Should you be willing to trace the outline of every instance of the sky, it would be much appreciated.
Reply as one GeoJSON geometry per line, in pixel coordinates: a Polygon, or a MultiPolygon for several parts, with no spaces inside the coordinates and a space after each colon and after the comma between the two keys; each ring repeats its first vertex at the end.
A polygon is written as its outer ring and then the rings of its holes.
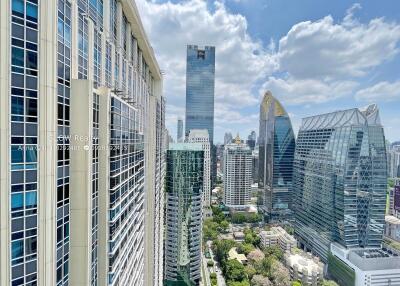
{"type": "Polygon", "coordinates": [[[263,94],[268,90],[281,102],[289,114],[296,135],[304,117],[377,103],[388,141],[400,141],[400,0],[339,1],[325,0],[221,0],[214,1],[202,0],[136,0],[142,21],[164,75],[164,94],[167,100],[166,125],[172,136],[176,138],[177,119],[185,115],[186,44],[211,45],[216,47],[215,123],[214,130],[215,142],[223,142],[224,132],[239,133],[243,139],[253,130],[258,134],[259,122],[259,105],[263,94]]]}

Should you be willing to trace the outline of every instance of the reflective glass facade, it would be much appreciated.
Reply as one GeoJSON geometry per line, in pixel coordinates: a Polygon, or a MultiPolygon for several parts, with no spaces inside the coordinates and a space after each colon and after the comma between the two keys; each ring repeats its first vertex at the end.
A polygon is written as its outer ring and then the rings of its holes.
{"type": "Polygon", "coordinates": [[[326,114],[303,119],[297,142],[294,164],[293,185],[294,191],[295,231],[297,236],[303,245],[326,260],[331,242],[336,242],[347,248],[366,247],[380,247],[383,233],[386,196],[387,173],[385,139],[382,125],[380,123],[378,109],[374,104],[364,110],[354,109],[326,114]]]}
{"type": "Polygon", "coordinates": [[[295,147],[295,139],[290,119],[280,102],[275,99],[269,91],[264,96],[260,108],[259,151],[259,187],[262,193],[262,207],[268,216],[268,219],[272,221],[290,219],[291,215],[292,187],[292,182],[293,162],[295,147]]]}
{"type": "MultiPolygon", "coordinates": [[[[38,74],[39,66],[38,56],[40,47],[38,41],[39,5],[38,1],[16,0],[10,1],[11,7],[11,45],[10,49],[11,57],[10,61],[11,71],[9,95],[10,103],[9,118],[11,135],[9,139],[9,150],[11,165],[9,176],[10,180],[9,193],[10,213],[8,217],[10,226],[10,242],[9,247],[10,257],[11,285],[37,285],[38,271],[38,194],[47,190],[39,190],[38,185],[39,178],[38,173],[38,124],[39,112],[38,108],[39,78],[38,74]]],[[[2,161],[2,166],[6,167],[8,163],[2,161]]],[[[6,113],[6,108],[2,107],[6,113]]]]}
{"type": "Polygon", "coordinates": [[[167,152],[166,187],[166,228],[165,251],[165,271],[166,285],[170,286],[175,285],[199,285],[200,279],[201,251],[202,213],[202,199],[204,156],[203,148],[201,143],[181,143],[179,144],[171,144],[170,148],[167,152]]]}
{"type": "Polygon", "coordinates": [[[191,129],[207,129],[209,134],[211,146],[213,144],[214,128],[214,97],[215,75],[215,47],[206,46],[203,50],[197,46],[189,45],[187,49],[186,86],[186,107],[185,130],[186,137],[191,129]]]}

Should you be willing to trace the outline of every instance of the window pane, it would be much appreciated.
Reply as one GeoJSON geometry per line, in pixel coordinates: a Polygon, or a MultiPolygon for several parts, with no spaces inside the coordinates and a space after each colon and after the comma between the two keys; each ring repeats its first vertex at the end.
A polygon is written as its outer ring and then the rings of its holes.
{"type": "Polygon", "coordinates": [[[13,95],[12,100],[12,114],[15,115],[23,115],[24,113],[24,99],[20,97],[14,97],[13,95]]]}
{"type": "Polygon", "coordinates": [[[26,208],[32,208],[37,206],[37,192],[33,191],[34,192],[27,192],[25,195],[25,204],[26,208]]]}
{"type": "Polygon", "coordinates": [[[23,240],[18,240],[20,241],[13,241],[12,244],[12,259],[18,258],[22,256],[23,254],[23,240]]]}
{"type": "Polygon", "coordinates": [[[37,22],[38,17],[38,13],[37,6],[29,3],[27,3],[27,9],[26,13],[27,15],[27,19],[32,21],[37,22]]]}
{"type": "Polygon", "coordinates": [[[23,147],[20,145],[15,145],[11,146],[11,151],[12,163],[22,163],[23,161],[23,147]]]}
{"type": "Polygon", "coordinates": [[[23,193],[19,193],[15,194],[12,194],[11,199],[11,203],[12,211],[17,211],[23,209],[23,193]]]}
{"type": "Polygon", "coordinates": [[[13,0],[12,3],[12,10],[14,15],[22,16],[23,18],[24,12],[24,4],[23,0],[13,0]]]}
{"type": "Polygon", "coordinates": [[[26,54],[26,67],[29,68],[33,69],[37,69],[37,53],[35,52],[27,51],[26,54]]]}
{"type": "Polygon", "coordinates": [[[35,147],[33,146],[27,146],[26,151],[26,162],[37,162],[37,151],[35,147]]]}
{"type": "Polygon", "coordinates": [[[12,47],[12,64],[14,65],[23,67],[24,65],[24,53],[23,49],[18,48],[14,47],[12,47]]]}

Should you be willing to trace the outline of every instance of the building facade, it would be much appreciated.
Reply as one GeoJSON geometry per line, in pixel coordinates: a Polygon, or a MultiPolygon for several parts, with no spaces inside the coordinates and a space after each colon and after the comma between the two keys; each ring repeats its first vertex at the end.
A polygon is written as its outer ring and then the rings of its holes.
{"type": "Polygon", "coordinates": [[[183,130],[183,120],[179,118],[177,122],[177,143],[183,143],[184,139],[183,130]]]}
{"type": "Polygon", "coordinates": [[[335,242],[347,248],[368,247],[381,247],[385,219],[387,177],[385,140],[383,128],[380,121],[377,105],[371,105],[364,109],[353,109],[341,111],[305,118],[302,123],[297,140],[294,164],[293,185],[295,196],[294,210],[296,214],[295,225],[295,233],[300,243],[327,262],[331,242],[335,242]]]}
{"type": "Polygon", "coordinates": [[[259,178],[258,182],[262,197],[261,207],[266,215],[269,221],[287,220],[292,218],[291,204],[292,200],[292,184],[293,162],[295,147],[295,139],[290,119],[287,113],[279,101],[272,96],[271,92],[267,91],[262,100],[260,107],[259,149],[259,168],[258,172],[259,178]]]}
{"type": "Polygon", "coordinates": [[[250,200],[252,177],[252,153],[250,148],[240,140],[239,136],[237,136],[234,143],[228,144],[225,146],[224,155],[224,198],[223,200],[225,205],[230,208],[237,209],[244,209],[250,204],[250,200]]]}
{"type": "Polygon", "coordinates": [[[189,131],[188,143],[201,143],[204,151],[204,171],[203,194],[203,204],[202,202],[203,207],[210,207],[211,201],[211,182],[210,165],[211,161],[210,152],[210,147],[208,131],[206,129],[200,130],[193,129],[189,131]]]}
{"type": "Polygon", "coordinates": [[[166,187],[166,227],[165,250],[165,284],[168,286],[177,285],[193,285],[197,286],[200,284],[201,256],[202,210],[202,199],[204,156],[203,147],[201,143],[179,143],[175,144],[170,144],[167,154],[166,187]]]}
{"type": "Polygon", "coordinates": [[[190,129],[207,129],[211,145],[213,144],[214,132],[214,99],[215,77],[215,47],[207,46],[203,48],[193,45],[187,45],[186,78],[186,107],[185,130],[185,136],[188,136],[190,129]]]}
{"type": "MultiPolygon", "coordinates": [[[[5,0],[0,3],[0,76],[0,105],[2,109],[0,124],[0,186],[2,191],[0,195],[0,285],[144,285],[145,247],[144,239],[145,193],[151,186],[147,185],[146,161],[157,150],[145,147],[156,125],[150,125],[146,115],[153,112],[151,101],[161,102],[161,75],[154,55],[143,29],[134,1],[98,0],[91,1],[81,0],[75,1],[5,0]],[[85,133],[88,137],[74,137],[85,133]]],[[[146,285],[155,285],[152,281],[146,285]]]]}

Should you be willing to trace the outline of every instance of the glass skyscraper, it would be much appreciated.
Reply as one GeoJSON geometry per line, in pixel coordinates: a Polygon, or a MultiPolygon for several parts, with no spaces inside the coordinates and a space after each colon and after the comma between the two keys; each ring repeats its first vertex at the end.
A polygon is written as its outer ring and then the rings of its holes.
{"type": "Polygon", "coordinates": [[[292,180],[293,162],[295,147],[295,139],[290,119],[287,113],[279,101],[272,96],[271,92],[267,91],[262,100],[260,107],[259,149],[259,188],[261,191],[261,207],[264,211],[269,221],[276,221],[290,219],[291,214],[292,190],[292,180]]]}
{"type": "Polygon", "coordinates": [[[200,282],[201,256],[202,211],[202,191],[203,187],[204,153],[202,143],[179,143],[175,144],[171,144],[167,151],[166,188],[166,228],[165,251],[165,284],[168,286],[198,286],[200,282]]]}
{"type": "Polygon", "coordinates": [[[186,137],[191,129],[207,129],[210,139],[211,146],[213,144],[214,128],[214,99],[215,77],[215,47],[207,46],[203,48],[193,45],[187,45],[186,88],[186,107],[185,130],[186,137]]]}
{"type": "Polygon", "coordinates": [[[381,247],[386,201],[387,175],[385,139],[383,128],[380,122],[378,109],[376,105],[371,105],[364,109],[352,109],[314,116],[303,119],[297,140],[294,164],[293,184],[294,196],[295,232],[301,244],[307,249],[320,256],[323,260],[327,260],[331,243],[334,242],[348,249],[354,248],[381,247]]]}

